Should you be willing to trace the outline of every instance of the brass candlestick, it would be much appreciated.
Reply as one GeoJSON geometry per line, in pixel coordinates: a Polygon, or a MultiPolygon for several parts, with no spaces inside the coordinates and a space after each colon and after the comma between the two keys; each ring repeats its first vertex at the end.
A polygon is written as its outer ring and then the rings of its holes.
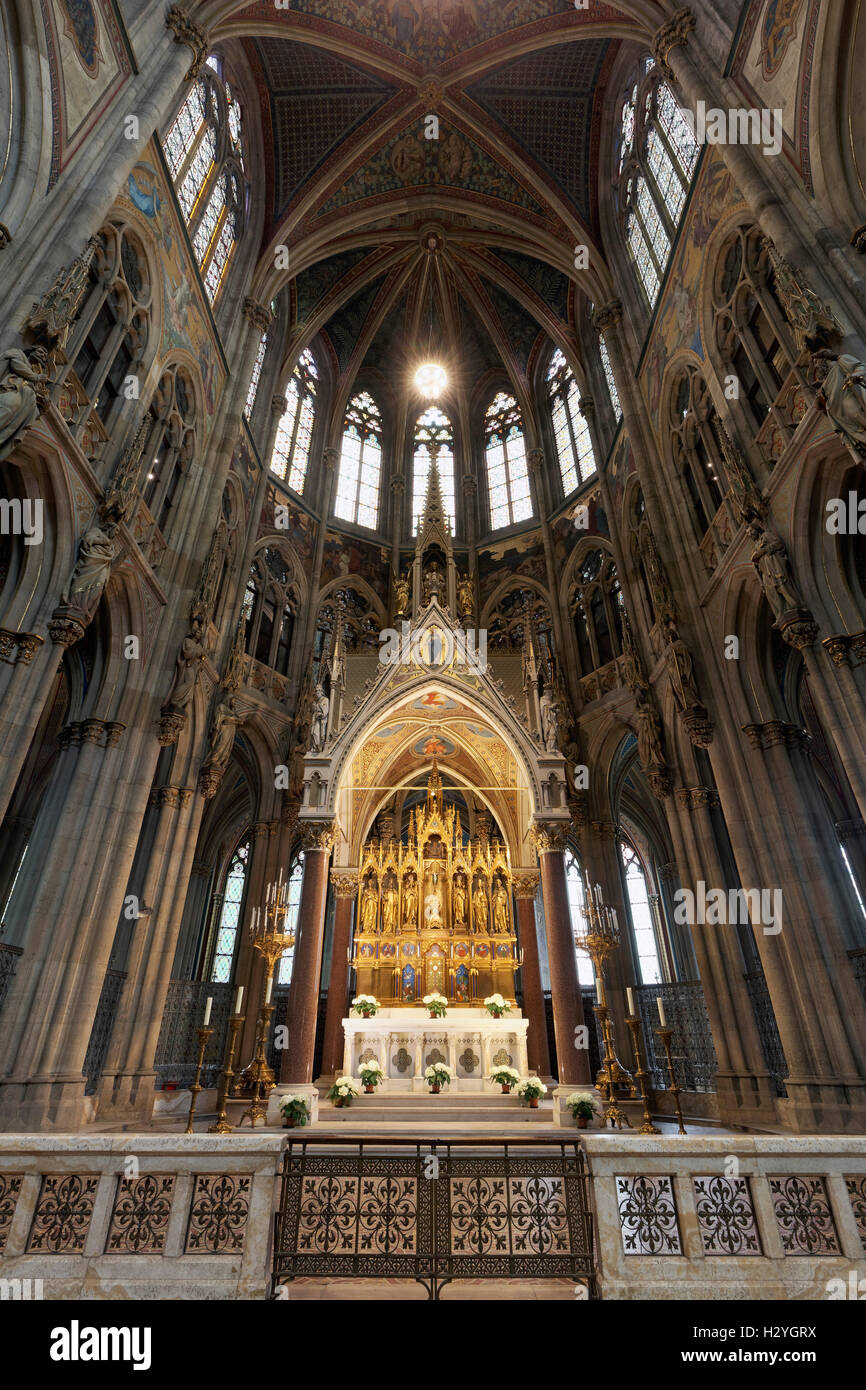
{"type": "Polygon", "coordinates": [[[583,909],[587,922],[586,930],[575,934],[575,944],[587,952],[593,963],[597,982],[598,1000],[594,1010],[600,1021],[604,1045],[604,1056],[594,1084],[606,1096],[605,1117],[614,1120],[612,1112],[616,1111],[616,1124],[628,1119],[615,1105],[615,1087],[627,1088],[633,1098],[638,1094],[634,1079],[616,1056],[604,980],[604,966],[608,957],[620,944],[620,930],[615,910],[608,908],[603,904],[600,887],[596,885],[588,895],[589,906],[583,909]]]}
{"type": "Polygon", "coordinates": [[[263,1002],[258,1019],[255,1056],[242,1075],[247,1077],[246,1087],[251,1087],[250,1104],[242,1114],[238,1127],[242,1126],[244,1118],[249,1117],[253,1129],[257,1119],[266,1117],[266,1108],[260,1103],[266,1099],[275,1084],[274,1072],[265,1058],[265,1042],[268,1035],[269,1022],[275,1006],[268,1002],[263,1002]]]}
{"type": "MultiPolygon", "coordinates": [[[[264,990],[266,996],[277,962],[295,943],[295,934],[284,927],[288,908],[288,885],[281,880],[267,888],[265,909],[253,909],[250,931],[251,945],[265,960],[264,990]]],[[[241,1071],[235,1084],[233,1094],[251,1098],[251,1107],[243,1115],[250,1114],[251,1124],[255,1123],[252,1112],[256,1111],[260,1117],[265,1113],[257,1104],[267,1096],[276,1084],[276,1078],[264,1054],[270,1017],[275,1006],[266,998],[261,1005],[258,1021],[254,1057],[241,1071]]]]}
{"type": "Polygon", "coordinates": [[[208,1133],[227,1133],[232,1131],[233,1127],[228,1123],[226,1107],[231,1081],[234,1075],[233,1066],[234,1056],[239,1030],[245,1019],[244,1015],[237,1014],[231,1016],[229,1020],[229,1035],[225,1063],[221,1073],[217,1102],[218,1108],[217,1122],[209,1128],[208,1133]]]}
{"type": "Polygon", "coordinates": [[[674,1097],[679,1126],[678,1133],[682,1135],[687,1135],[683,1123],[683,1117],[679,1097],[681,1089],[676,1081],[671,1050],[672,1029],[665,1027],[655,1029],[656,1035],[660,1037],[666,1054],[667,1064],[671,1084],[668,1089],[674,1097]]]}
{"type": "Polygon", "coordinates": [[[208,1042],[214,1031],[213,1027],[205,1026],[199,1026],[197,1030],[199,1045],[196,1069],[194,1081],[191,1087],[191,1097],[186,1134],[193,1134],[193,1118],[199,1093],[202,1089],[200,1082],[204,1054],[208,1042]]]}
{"type": "Polygon", "coordinates": [[[640,1018],[633,1016],[626,1016],[625,1021],[631,1033],[633,1051],[636,1063],[636,1069],[635,1076],[638,1082],[644,1106],[643,1122],[637,1133],[642,1135],[661,1134],[660,1130],[652,1124],[650,1098],[653,1094],[652,1090],[649,1085],[649,1072],[644,1069],[642,1055],[639,1042],[640,1018]]]}
{"type": "Polygon", "coordinates": [[[596,1085],[605,1095],[604,1118],[606,1124],[609,1120],[612,1127],[622,1128],[623,1122],[631,1129],[630,1122],[626,1114],[616,1105],[616,1088],[617,1084],[616,1067],[622,1069],[615,1056],[612,1045],[612,1035],[608,1007],[604,1004],[596,1004],[593,1009],[600,1021],[604,1045],[604,1055],[602,1068],[596,1080],[596,1085]]]}

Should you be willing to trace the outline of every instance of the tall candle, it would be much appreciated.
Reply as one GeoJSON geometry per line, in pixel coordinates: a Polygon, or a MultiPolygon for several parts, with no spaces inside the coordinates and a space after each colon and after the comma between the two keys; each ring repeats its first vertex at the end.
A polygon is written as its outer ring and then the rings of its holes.
{"type": "Polygon", "coordinates": [[[266,1004],[270,1004],[273,984],[273,977],[268,978],[265,999],[266,1004]]]}
{"type": "Polygon", "coordinates": [[[213,1000],[211,996],[206,998],[206,1003],[202,1027],[207,1027],[210,1021],[212,1005],[213,1000]]]}
{"type": "Polygon", "coordinates": [[[242,1002],[244,991],[244,986],[238,986],[235,1003],[235,1007],[234,1011],[235,1015],[240,1015],[242,1002]]]}
{"type": "Polygon", "coordinates": [[[632,987],[627,987],[626,990],[629,1014],[632,1017],[636,1016],[633,993],[632,987]]]}
{"type": "Polygon", "coordinates": [[[657,999],[657,1004],[660,1021],[662,1028],[667,1028],[667,1022],[662,997],[658,996],[657,999]]]}

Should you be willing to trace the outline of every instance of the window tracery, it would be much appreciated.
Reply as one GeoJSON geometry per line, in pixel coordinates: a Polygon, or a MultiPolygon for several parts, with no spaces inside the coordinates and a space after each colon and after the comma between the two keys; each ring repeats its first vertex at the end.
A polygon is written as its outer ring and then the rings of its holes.
{"type": "Polygon", "coordinates": [[[276,546],[268,546],[256,556],[251,568],[244,594],[242,613],[245,620],[245,651],[257,661],[284,676],[288,674],[295,623],[300,601],[290,564],[276,546]]]}
{"type": "Polygon", "coordinates": [[[239,928],[250,854],[250,841],[248,837],[239,845],[232,855],[226,875],[210,973],[210,980],[215,983],[226,983],[230,981],[239,928]]]}
{"type": "Polygon", "coordinates": [[[182,480],[194,459],[196,446],[196,414],[194,390],[189,375],[183,367],[173,365],[164,372],[153,398],[149,411],[153,423],[146,442],[144,456],[146,469],[141,486],[142,497],[163,536],[167,533],[177,504],[182,480]]]}
{"type": "Polygon", "coordinates": [[[586,675],[618,657],[622,651],[623,598],[614,560],[607,551],[599,547],[588,550],[579,563],[570,593],[570,607],[574,617],[574,625],[582,674],[586,675]]]}
{"type": "Polygon", "coordinates": [[[532,517],[532,504],[521,413],[514,397],[500,392],[494,398],[485,413],[485,457],[491,530],[501,529],[532,517]]]}
{"type": "Polygon", "coordinates": [[[455,527],[454,435],[450,419],[436,406],[428,408],[417,420],[414,435],[412,535],[417,534],[418,517],[422,514],[426,500],[431,458],[431,444],[438,444],[437,461],[443,504],[453,532],[455,527]]]}
{"type": "Polygon", "coordinates": [[[350,403],[345,417],[334,515],[340,518],[373,529],[377,526],[381,475],[382,445],[382,421],[380,412],[370,393],[362,392],[354,397],[350,403]]]}
{"type": "Polygon", "coordinates": [[[318,367],[312,353],[308,348],[301,355],[286,389],[287,407],[279,421],[270,466],[271,471],[284,480],[291,489],[299,494],[303,493],[306,477],[315,418],[318,381],[318,367]]]}
{"type": "Polygon", "coordinates": [[[561,350],[557,348],[551,357],[546,376],[553,432],[559,461],[564,496],[568,495],[597,472],[597,467],[588,422],[580,412],[580,390],[561,350]]]}

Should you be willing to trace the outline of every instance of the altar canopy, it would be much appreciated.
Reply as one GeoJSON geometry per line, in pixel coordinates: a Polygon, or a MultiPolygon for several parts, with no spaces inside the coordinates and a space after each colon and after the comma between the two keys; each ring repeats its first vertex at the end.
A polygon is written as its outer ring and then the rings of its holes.
{"type": "Polygon", "coordinates": [[[424,805],[411,812],[407,840],[369,838],[364,847],[359,878],[357,919],[358,927],[353,960],[359,993],[368,993],[393,1006],[413,1006],[429,993],[441,993],[456,1005],[468,1005],[496,992],[513,998],[513,977],[520,964],[512,907],[512,876],[507,848],[500,840],[465,841],[458,807],[444,806],[440,774],[434,757],[424,805]]]}
{"type": "Polygon", "coordinates": [[[435,1062],[445,1062],[454,1072],[453,1090],[478,1091],[493,1085],[487,1079],[494,1066],[512,1066],[525,1076],[528,1071],[526,1043],[528,1022],[515,1007],[503,1019],[494,1018],[483,1008],[462,1007],[448,1013],[444,1019],[430,1019],[427,1009],[396,1006],[382,1009],[374,1018],[351,1017],[344,1020],[345,1048],[343,1062],[344,1074],[358,1075],[361,1063],[376,1058],[385,1071],[388,1091],[425,1091],[424,1069],[435,1062]]]}

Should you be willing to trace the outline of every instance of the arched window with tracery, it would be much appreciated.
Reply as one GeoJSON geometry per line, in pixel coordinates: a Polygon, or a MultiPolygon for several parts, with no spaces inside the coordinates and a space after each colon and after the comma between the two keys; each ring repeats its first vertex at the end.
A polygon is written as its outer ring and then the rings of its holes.
{"type": "MultiPolygon", "coordinates": [[[[138,378],[148,342],[153,288],[146,255],[137,233],[129,226],[109,224],[102,228],[88,274],[88,286],[66,350],[67,364],[58,375],[62,412],[70,422],[74,437],[80,441],[89,425],[93,430],[91,415],[95,413],[106,435],[111,432],[126,399],[124,389],[128,378],[138,378]]],[[[94,439],[86,452],[93,452],[94,439]]]]}
{"type": "Polygon", "coordinates": [[[244,410],[244,418],[250,422],[255,405],[265,358],[269,342],[269,334],[266,330],[261,337],[248,389],[244,410]]]}
{"type": "Polygon", "coordinates": [[[250,841],[248,837],[238,845],[229,862],[222,892],[222,898],[209,977],[213,983],[228,983],[231,979],[233,963],[240,923],[250,855],[250,841]]]}
{"type": "Polygon", "coordinates": [[[379,409],[369,392],[361,392],[350,403],[345,417],[334,515],[340,518],[373,529],[377,526],[381,476],[382,444],[382,421],[379,409]]]}
{"type": "Polygon", "coordinates": [[[727,241],[719,254],[713,284],[715,342],[725,367],[737,383],[737,392],[730,409],[744,412],[744,424],[755,437],[770,416],[772,420],[772,438],[766,442],[765,451],[770,463],[780,456],[797,423],[776,404],[796,361],[797,351],[787,320],[774,290],[772,271],[763,235],[758,227],[739,227],[727,241]]]}
{"type": "Polygon", "coordinates": [[[624,235],[650,308],[656,303],[701,150],[679,108],[670,87],[649,57],[643,58],[625,93],[620,107],[616,157],[619,207],[624,235]]]}
{"type": "MultiPolygon", "coordinates": [[[[283,930],[296,936],[303,880],[304,864],[304,855],[302,850],[296,855],[289,873],[287,893],[287,910],[283,930]]],[[[276,983],[279,986],[287,986],[291,983],[294,955],[294,945],[284,951],[279,961],[276,983]]]]}
{"type": "Polygon", "coordinates": [[[286,389],[287,406],[279,422],[270,464],[271,471],[286,482],[289,487],[298,494],[303,494],[306,478],[315,417],[318,380],[318,368],[312,353],[308,348],[301,355],[286,389]]]}
{"type": "Polygon", "coordinates": [[[559,462],[564,496],[568,495],[598,471],[587,419],[580,413],[580,390],[561,350],[557,348],[552,355],[546,376],[552,426],[559,462]]]}
{"type": "Polygon", "coordinates": [[[601,362],[615,418],[618,423],[622,418],[622,408],[608,349],[603,332],[598,338],[601,362]]]}
{"type": "Polygon", "coordinates": [[[243,116],[236,94],[225,75],[221,58],[213,54],[183,103],[163,141],[163,148],[188,227],[193,248],[209,299],[216,302],[236,246],[244,231],[247,190],[243,133],[243,116]]]}
{"type": "MultiPolygon", "coordinates": [[[[582,868],[575,852],[569,846],[565,856],[567,891],[573,936],[587,931],[588,923],[584,912],[585,904],[585,887],[582,868]]],[[[595,975],[591,958],[585,950],[576,946],[575,951],[579,982],[582,987],[595,988],[595,975]]]]}
{"type": "Polygon", "coordinates": [[[245,590],[241,613],[245,621],[245,651],[256,660],[284,676],[288,674],[293,635],[299,604],[298,590],[293,581],[291,568],[280,550],[269,545],[254,559],[245,590]]]}
{"type": "Polygon", "coordinates": [[[485,412],[485,457],[491,529],[500,529],[532,517],[532,507],[522,419],[516,399],[504,393],[498,393],[485,412]]]}
{"type": "Polygon", "coordinates": [[[432,453],[436,455],[443,505],[453,533],[455,526],[454,436],[450,419],[437,407],[431,406],[417,420],[414,435],[412,533],[417,535],[418,519],[423,511],[426,500],[432,453]]]}
{"type": "Polygon", "coordinates": [[[726,490],[724,463],[719,443],[718,416],[706,383],[700,372],[691,367],[686,367],[675,382],[670,398],[670,438],[674,463],[688,494],[699,538],[704,536],[723,502],[726,490]]]}
{"type": "Polygon", "coordinates": [[[570,604],[574,619],[575,631],[582,675],[586,675],[613,660],[622,653],[622,630],[623,598],[614,560],[607,551],[599,547],[588,551],[579,564],[571,591],[570,604]]]}
{"type": "Polygon", "coordinates": [[[194,458],[196,446],[196,412],[194,391],[188,374],[184,368],[173,365],[163,374],[148,411],[153,421],[145,448],[145,472],[141,487],[142,497],[163,537],[168,530],[177,504],[182,481],[194,458]]]}
{"type": "Polygon", "coordinates": [[[620,853],[624,876],[635,953],[640,974],[640,983],[645,985],[663,982],[663,977],[654,918],[646,872],[640,857],[634,847],[623,839],[620,843],[620,853]]]}

